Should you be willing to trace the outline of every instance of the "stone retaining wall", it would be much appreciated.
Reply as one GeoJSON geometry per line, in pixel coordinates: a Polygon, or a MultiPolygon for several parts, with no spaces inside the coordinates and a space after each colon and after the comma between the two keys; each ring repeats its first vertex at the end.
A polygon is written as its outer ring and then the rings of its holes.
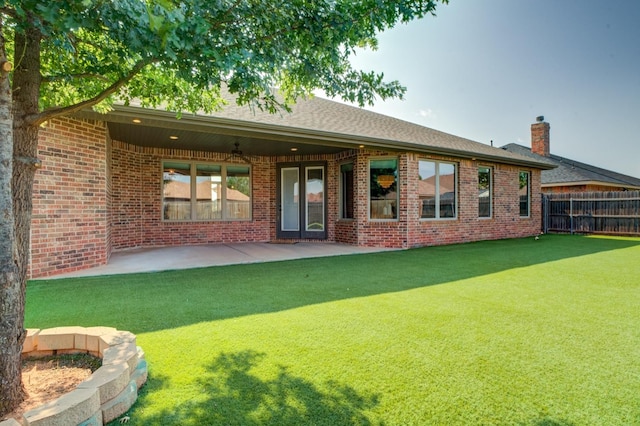
{"type": "Polygon", "coordinates": [[[63,354],[86,353],[102,358],[102,366],[72,391],[58,398],[26,412],[21,419],[11,419],[0,422],[0,426],[66,426],[71,425],[90,426],[106,424],[124,414],[137,399],[137,390],[147,381],[147,366],[142,349],[136,345],[136,336],[128,331],[120,331],[110,327],[60,327],[49,329],[29,329],[22,351],[24,357],[39,357],[63,354]]]}

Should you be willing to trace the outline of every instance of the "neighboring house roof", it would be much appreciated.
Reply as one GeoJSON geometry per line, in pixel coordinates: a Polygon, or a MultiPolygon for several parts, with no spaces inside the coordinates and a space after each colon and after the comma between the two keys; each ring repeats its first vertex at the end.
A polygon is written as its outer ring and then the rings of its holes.
{"type": "MultiPolygon", "coordinates": [[[[431,176],[431,177],[424,179],[418,181],[418,190],[420,196],[428,196],[430,197],[436,195],[436,187],[435,176],[431,176]]],[[[439,184],[440,194],[451,193],[455,191],[455,174],[449,174],[447,175],[441,175],[440,177],[439,184]]]]}
{"type": "Polygon", "coordinates": [[[107,121],[112,139],[132,144],[176,148],[176,142],[167,140],[171,132],[180,132],[180,148],[224,152],[230,151],[233,141],[238,141],[245,155],[285,155],[296,144],[306,144],[310,151],[315,148],[315,153],[332,152],[363,146],[374,148],[430,153],[545,169],[554,167],[545,162],[416,124],[338,102],[316,97],[301,99],[293,105],[291,113],[272,114],[260,110],[238,105],[232,101],[221,110],[211,114],[183,114],[179,120],[174,112],[130,106],[115,105],[113,111],[104,116],[86,110],[78,116],[107,121]],[[134,117],[142,117],[143,125],[133,125],[130,120],[134,117]]]}
{"type": "Polygon", "coordinates": [[[563,186],[593,184],[599,185],[610,186],[623,187],[631,189],[640,189],[640,179],[569,159],[561,156],[551,155],[548,157],[533,153],[530,148],[512,143],[502,147],[503,150],[525,156],[538,161],[543,161],[556,166],[556,168],[548,170],[543,170],[541,177],[542,186],[563,186]]]}
{"type": "MultiPolygon", "coordinates": [[[[191,196],[191,188],[190,183],[186,182],[173,181],[169,181],[164,183],[164,197],[171,199],[190,200],[191,196]]],[[[220,195],[216,193],[217,188],[219,184],[210,182],[209,180],[196,184],[196,195],[198,200],[213,200],[218,199],[220,195]]],[[[232,201],[249,201],[250,197],[235,189],[230,188],[226,188],[226,199],[232,201]]]]}

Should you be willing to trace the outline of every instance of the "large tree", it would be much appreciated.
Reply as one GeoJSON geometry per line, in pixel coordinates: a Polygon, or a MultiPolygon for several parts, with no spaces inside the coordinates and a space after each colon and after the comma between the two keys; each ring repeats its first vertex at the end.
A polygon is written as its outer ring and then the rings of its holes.
{"type": "Polygon", "coordinates": [[[24,313],[33,183],[38,164],[37,149],[39,126],[52,118],[90,108],[106,112],[113,103],[138,99],[143,106],[162,107],[177,112],[212,111],[221,106],[220,90],[224,85],[240,103],[271,111],[284,110],[299,97],[321,88],[328,96],[338,96],[361,105],[370,104],[377,98],[401,97],[405,89],[397,82],[386,82],[381,74],[353,70],[348,59],[357,47],[375,48],[377,33],[395,25],[434,13],[437,0],[32,0],[0,0],[0,233],[0,418],[24,399],[20,376],[20,351],[25,337],[24,313]],[[274,86],[285,97],[275,97],[274,86]]]}

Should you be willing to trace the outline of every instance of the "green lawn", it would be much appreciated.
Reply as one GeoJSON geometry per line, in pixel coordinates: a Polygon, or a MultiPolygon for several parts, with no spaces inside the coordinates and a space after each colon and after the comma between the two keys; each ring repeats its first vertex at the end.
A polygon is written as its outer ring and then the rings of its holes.
{"type": "Polygon", "coordinates": [[[417,249],[405,251],[121,276],[35,281],[28,283],[26,327],[42,328],[67,325],[114,327],[136,333],[149,362],[149,379],[130,413],[130,425],[370,425],[477,424],[542,425],[640,425],[640,239],[544,235],[539,242],[532,238],[417,249]]]}

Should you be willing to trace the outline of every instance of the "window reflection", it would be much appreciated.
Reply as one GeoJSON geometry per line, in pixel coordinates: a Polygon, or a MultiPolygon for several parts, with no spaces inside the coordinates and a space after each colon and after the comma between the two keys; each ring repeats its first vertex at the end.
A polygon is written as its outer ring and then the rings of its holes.
{"type": "Polygon", "coordinates": [[[222,219],[222,182],[221,165],[208,165],[198,164],[196,167],[196,205],[197,219],[201,220],[222,219]]]}
{"type": "Polygon", "coordinates": [[[429,219],[446,218],[455,218],[457,213],[456,208],[457,197],[456,180],[456,164],[421,160],[419,163],[419,171],[418,194],[422,204],[421,213],[421,218],[429,219]]]}
{"type": "Polygon", "coordinates": [[[165,161],[163,165],[163,219],[180,221],[191,220],[238,220],[251,218],[250,166],[242,166],[165,161]]]}
{"type": "Polygon", "coordinates": [[[342,164],[340,167],[341,174],[340,175],[341,180],[340,184],[341,194],[341,202],[340,206],[341,212],[341,218],[346,219],[354,219],[354,178],[353,163],[349,163],[347,164],[342,164]]]}
{"type": "Polygon", "coordinates": [[[488,167],[482,166],[478,168],[478,216],[483,218],[491,217],[491,212],[492,208],[491,203],[492,199],[491,176],[491,169],[488,167]]]}
{"type": "Polygon", "coordinates": [[[530,214],[530,176],[529,172],[523,171],[519,173],[519,183],[520,217],[528,217],[530,214]]]}
{"type": "Polygon", "coordinates": [[[170,220],[189,220],[191,217],[191,179],[190,166],[188,163],[164,162],[163,179],[163,218],[170,220]]]}
{"type": "Polygon", "coordinates": [[[397,159],[372,160],[370,162],[370,219],[397,219],[397,206],[398,202],[397,181],[397,159]]]}
{"type": "Polygon", "coordinates": [[[250,172],[248,166],[228,166],[227,169],[226,183],[227,219],[250,219],[250,172]]]}
{"type": "Polygon", "coordinates": [[[324,231],[324,184],[323,167],[308,167],[306,170],[306,204],[307,212],[306,216],[307,220],[306,229],[308,231],[324,231]]]}

